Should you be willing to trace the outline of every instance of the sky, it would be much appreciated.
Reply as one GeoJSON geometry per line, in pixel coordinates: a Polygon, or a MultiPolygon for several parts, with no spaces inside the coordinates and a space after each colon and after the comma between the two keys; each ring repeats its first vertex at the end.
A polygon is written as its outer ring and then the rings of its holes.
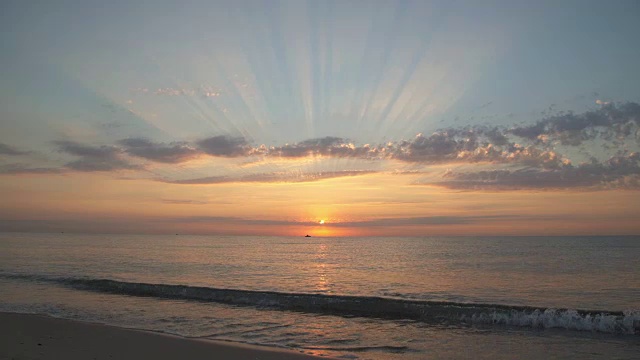
{"type": "Polygon", "coordinates": [[[570,1],[2,1],[0,11],[0,231],[348,236],[557,235],[640,234],[640,46],[640,5],[639,1],[570,1]]]}

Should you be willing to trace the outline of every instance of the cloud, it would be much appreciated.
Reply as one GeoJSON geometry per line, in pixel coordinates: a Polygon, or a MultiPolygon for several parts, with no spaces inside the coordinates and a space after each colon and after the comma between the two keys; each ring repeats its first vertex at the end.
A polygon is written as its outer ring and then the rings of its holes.
{"type": "Polygon", "coordinates": [[[621,188],[640,189],[640,153],[635,152],[627,154],[615,156],[602,163],[595,160],[575,166],[569,165],[553,169],[525,168],[515,170],[499,169],[475,172],[457,173],[449,171],[444,175],[445,180],[432,184],[452,189],[473,190],[509,190],[532,189],[560,189],[583,188],[621,188]]]}
{"type": "Polygon", "coordinates": [[[194,97],[192,96],[211,97],[218,97],[222,95],[221,89],[211,86],[207,86],[203,85],[195,88],[174,88],[172,87],[158,88],[155,90],[150,91],[150,88],[139,88],[133,89],[134,92],[142,94],[152,94],[160,96],[187,96],[194,97]]]}
{"type": "Polygon", "coordinates": [[[402,226],[440,225],[458,225],[469,224],[494,220],[502,220],[510,217],[511,216],[500,215],[498,216],[432,216],[422,217],[400,218],[389,218],[375,219],[364,221],[352,221],[331,223],[327,225],[338,227],[379,227],[402,226]]]}
{"type": "Polygon", "coordinates": [[[632,102],[620,103],[620,104],[601,102],[601,107],[596,110],[588,111],[581,114],[575,114],[571,112],[550,117],[541,120],[531,125],[513,127],[506,132],[529,140],[538,140],[545,137],[550,137],[558,140],[564,145],[576,146],[587,140],[593,139],[599,136],[608,137],[629,135],[631,128],[640,126],[640,104],[632,102]]]}
{"type": "Polygon", "coordinates": [[[226,157],[239,157],[251,155],[254,151],[254,150],[247,142],[244,138],[238,137],[235,138],[223,135],[203,139],[197,142],[197,146],[205,153],[213,156],[226,157]]]}
{"type": "Polygon", "coordinates": [[[118,142],[124,147],[126,153],[130,155],[147,159],[152,161],[166,163],[178,163],[190,160],[200,155],[199,151],[193,147],[183,142],[174,142],[167,144],[151,142],[152,141],[142,138],[127,138],[118,142]]]}
{"type": "Polygon", "coordinates": [[[208,184],[237,183],[249,183],[253,182],[268,183],[287,183],[310,182],[341,177],[357,176],[375,173],[375,171],[335,171],[333,172],[322,172],[300,173],[291,172],[273,173],[266,173],[254,174],[236,177],[230,176],[216,176],[182,180],[160,180],[163,182],[174,184],[197,184],[201,185],[208,184]]]}
{"type": "Polygon", "coordinates": [[[640,142],[640,104],[632,102],[622,103],[603,103],[600,108],[579,114],[567,113],[547,117],[532,124],[507,127],[490,127],[482,126],[441,129],[428,136],[421,134],[410,140],[388,143],[384,148],[379,148],[377,152],[383,154],[388,158],[409,162],[430,164],[452,162],[472,163],[476,162],[513,163],[529,166],[542,166],[546,168],[557,168],[571,162],[558,154],[554,148],[557,144],[567,147],[577,147],[590,140],[599,139],[610,149],[620,148],[630,136],[640,142]]]}
{"type": "Polygon", "coordinates": [[[503,132],[498,129],[497,127],[492,127],[494,128],[486,128],[481,131],[487,138],[489,142],[497,146],[503,146],[508,144],[509,143],[508,139],[503,132]]]}
{"type": "Polygon", "coordinates": [[[166,204],[185,205],[202,205],[209,204],[209,202],[205,201],[191,200],[171,199],[163,199],[162,202],[166,204]]]}
{"type": "Polygon", "coordinates": [[[64,172],[64,169],[56,168],[52,168],[32,167],[28,165],[24,164],[17,163],[0,165],[0,174],[13,175],[39,174],[59,174],[64,172]]]}
{"type": "Polygon", "coordinates": [[[418,134],[412,141],[402,141],[396,144],[389,145],[389,155],[393,158],[409,162],[442,162],[455,160],[459,152],[465,150],[472,150],[477,148],[477,144],[476,135],[471,131],[467,134],[468,136],[458,140],[458,134],[451,131],[440,131],[426,137],[422,134],[418,134]]]}
{"type": "Polygon", "coordinates": [[[55,141],[54,143],[57,145],[60,151],[73,155],[79,156],[83,156],[101,158],[105,158],[113,156],[119,152],[119,149],[112,146],[93,146],[85,145],[70,141],[55,141]]]}
{"type": "Polygon", "coordinates": [[[249,219],[236,217],[218,216],[192,216],[188,217],[184,217],[168,219],[163,219],[158,221],[166,222],[168,221],[178,223],[194,223],[217,224],[237,224],[244,225],[277,226],[288,226],[292,225],[307,226],[317,226],[317,223],[308,221],[304,222],[293,220],[280,220],[258,219],[249,219]]]}
{"type": "Polygon", "coordinates": [[[128,169],[130,170],[134,169],[138,169],[140,167],[130,164],[124,160],[118,159],[105,159],[86,158],[66,163],[66,167],[77,171],[86,172],[93,172],[108,171],[128,169]]]}
{"type": "MultiPolygon", "coordinates": [[[[509,169],[496,168],[487,172],[477,172],[474,179],[463,177],[446,179],[442,184],[474,184],[489,187],[492,181],[499,185],[502,179],[513,186],[534,187],[516,179],[520,176],[534,176],[556,186],[564,186],[562,182],[580,171],[586,171],[584,166],[573,166],[572,161],[561,152],[584,159],[586,155],[583,149],[578,148],[583,142],[598,139],[597,146],[602,145],[609,154],[625,149],[634,150],[640,142],[640,105],[632,102],[622,103],[602,103],[597,109],[578,114],[564,113],[544,118],[534,123],[509,127],[497,126],[473,126],[445,128],[436,131],[429,135],[419,134],[412,139],[388,142],[384,144],[358,145],[342,137],[329,136],[305,140],[297,143],[268,147],[264,145],[254,146],[244,138],[225,135],[212,136],[191,143],[183,142],[162,143],[141,137],[132,137],[118,141],[115,145],[91,146],[69,141],[55,142],[59,150],[79,158],[67,164],[68,168],[80,171],[104,171],[140,168],[127,161],[126,155],[161,163],[174,164],[185,162],[204,155],[216,157],[236,158],[257,156],[261,158],[291,158],[318,157],[400,161],[422,167],[426,165],[449,163],[511,165],[509,169]],[[630,145],[634,137],[637,141],[630,145]]],[[[312,181],[334,177],[360,175],[364,172],[291,173],[269,173],[240,176],[215,176],[166,182],[189,184],[209,184],[235,182],[295,182],[312,181]]],[[[20,154],[24,153],[0,143],[0,154],[20,154]]],[[[619,177],[615,179],[605,179],[608,183],[623,181],[619,177]]]]}
{"type": "Polygon", "coordinates": [[[475,128],[442,130],[429,136],[418,134],[412,141],[403,141],[396,143],[389,143],[383,153],[388,158],[395,159],[407,162],[428,164],[451,163],[476,163],[480,162],[501,163],[518,163],[528,166],[541,166],[547,168],[555,168],[568,163],[568,159],[564,158],[552,150],[545,149],[532,145],[524,146],[511,142],[496,128],[486,128],[479,127],[475,128]]]}
{"type": "Polygon", "coordinates": [[[478,107],[478,109],[483,109],[489,107],[491,104],[492,106],[493,101],[488,101],[490,102],[485,103],[478,107]]]}
{"type": "Polygon", "coordinates": [[[283,146],[269,148],[268,155],[281,157],[294,158],[320,155],[334,157],[367,157],[374,150],[368,145],[358,147],[342,138],[329,137],[310,139],[291,145],[287,144],[283,146]]]}
{"type": "Polygon", "coordinates": [[[23,155],[28,154],[28,152],[20,151],[11,146],[1,143],[0,144],[0,155],[13,155],[11,156],[23,155]]]}
{"type": "Polygon", "coordinates": [[[120,128],[125,126],[125,124],[117,121],[106,121],[108,122],[99,123],[97,126],[102,129],[110,130],[120,128]]]}
{"type": "Polygon", "coordinates": [[[121,158],[122,150],[113,146],[93,146],[85,145],[70,141],[56,141],[55,143],[60,151],[72,155],[80,157],[80,159],[70,162],[65,165],[68,168],[78,171],[88,172],[120,170],[125,169],[139,169],[139,166],[131,164],[121,158]]]}

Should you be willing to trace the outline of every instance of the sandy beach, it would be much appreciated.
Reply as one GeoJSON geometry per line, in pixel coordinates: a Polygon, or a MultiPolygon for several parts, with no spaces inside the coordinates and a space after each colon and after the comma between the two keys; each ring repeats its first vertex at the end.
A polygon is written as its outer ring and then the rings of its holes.
{"type": "Polygon", "coordinates": [[[296,352],[256,346],[215,341],[185,338],[137,330],[125,329],[106,325],[80,322],[37,315],[5,313],[0,313],[0,359],[113,359],[220,359],[254,359],[267,360],[272,359],[299,360],[320,358],[296,352]]]}

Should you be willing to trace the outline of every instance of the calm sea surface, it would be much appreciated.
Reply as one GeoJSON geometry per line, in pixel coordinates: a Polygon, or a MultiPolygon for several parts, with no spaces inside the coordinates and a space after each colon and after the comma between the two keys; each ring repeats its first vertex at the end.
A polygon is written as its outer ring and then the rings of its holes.
{"type": "Polygon", "coordinates": [[[182,335],[290,348],[313,354],[356,359],[491,358],[515,358],[640,359],[640,237],[521,237],[327,238],[42,234],[0,233],[0,311],[33,313],[182,335]]]}

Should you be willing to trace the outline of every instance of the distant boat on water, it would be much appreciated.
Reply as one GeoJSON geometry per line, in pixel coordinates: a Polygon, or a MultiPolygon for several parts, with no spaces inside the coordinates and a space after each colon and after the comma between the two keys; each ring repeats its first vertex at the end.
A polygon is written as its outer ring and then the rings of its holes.
{"type": "Polygon", "coordinates": [[[306,237],[311,237],[311,236],[307,234],[307,235],[304,236],[306,237]]]}

